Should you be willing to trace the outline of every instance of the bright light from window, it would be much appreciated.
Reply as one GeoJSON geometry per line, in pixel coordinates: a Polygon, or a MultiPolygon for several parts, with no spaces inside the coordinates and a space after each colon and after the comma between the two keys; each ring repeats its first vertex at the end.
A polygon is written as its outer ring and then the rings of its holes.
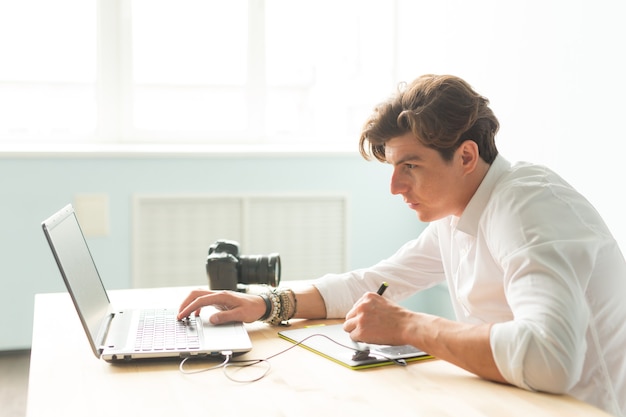
{"type": "Polygon", "coordinates": [[[94,135],[96,125],[96,95],[95,91],[96,73],[96,0],[21,0],[17,1],[4,1],[0,3],[0,55],[2,59],[0,72],[0,138],[8,138],[14,141],[65,142],[94,135]]]}
{"type": "Polygon", "coordinates": [[[3,59],[0,68],[0,80],[7,81],[69,82],[94,83],[96,79],[96,23],[95,1],[83,0],[28,0],[10,1],[0,1],[0,49],[3,59]]]}
{"type": "Polygon", "coordinates": [[[133,127],[137,130],[131,130],[130,136],[144,136],[150,141],[188,141],[196,135],[199,141],[206,140],[206,132],[244,132],[247,126],[245,86],[247,78],[248,24],[247,0],[212,1],[200,0],[134,0],[132,4],[133,112],[133,127]]]}
{"type": "Polygon", "coordinates": [[[247,49],[248,23],[247,0],[230,0],[226,1],[204,0],[133,0],[132,5],[132,33],[133,79],[138,85],[151,84],[180,85],[232,85],[241,86],[246,82],[247,66],[247,49]]]}
{"type": "Polygon", "coordinates": [[[0,4],[0,52],[5,59],[0,69],[0,111],[7,116],[0,121],[0,141],[17,143],[63,143],[85,141],[105,143],[298,143],[334,146],[354,142],[361,124],[376,102],[394,88],[394,69],[395,3],[387,0],[228,0],[22,0],[0,4]]]}
{"type": "Polygon", "coordinates": [[[276,142],[290,142],[296,138],[317,143],[336,144],[355,143],[361,125],[374,106],[394,88],[393,70],[394,64],[394,2],[370,0],[348,0],[344,1],[322,0],[294,1],[286,0],[272,0],[266,2],[266,47],[268,92],[266,112],[267,116],[267,134],[276,142]]]}

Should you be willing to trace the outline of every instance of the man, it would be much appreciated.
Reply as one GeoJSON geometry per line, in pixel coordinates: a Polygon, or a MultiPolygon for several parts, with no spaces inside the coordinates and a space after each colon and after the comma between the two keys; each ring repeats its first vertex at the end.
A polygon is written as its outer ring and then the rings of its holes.
{"type": "Polygon", "coordinates": [[[310,318],[346,318],[344,328],[354,340],[384,344],[410,344],[489,380],[512,384],[524,389],[569,394],[618,416],[626,416],[626,363],[623,352],[626,345],[626,263],[611,233],[590,203],[548,168],[527,164],[512,165],[499,155],[494,140],[499,124],[486,99],[475,92],[465,81],[453,76],[424,75],[378,107],[362,129],[359,151],[367,159],[373,157],[392,166],[391,193],[401,195],[420,220],[430,223],[417,239],[410,241],[389,258],[369,268],[321,277],[305,290],[277,290],[260,296],[229,292],[193,291],[180,307],[180,318],[211,304],[223,308],[210,319],[214,322],[263,320],[275,324],[293,317],[310,318]],[[404,309],[394,302],[443,281],[447,282],[458,321],[454,321],[404,309]],[[384,280],[390,285],[383,298],[374,292],[384,280]]]}

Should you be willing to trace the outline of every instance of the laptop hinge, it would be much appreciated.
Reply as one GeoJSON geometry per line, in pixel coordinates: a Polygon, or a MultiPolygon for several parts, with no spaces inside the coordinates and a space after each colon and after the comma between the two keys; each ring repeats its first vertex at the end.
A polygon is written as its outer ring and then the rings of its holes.
{"type": "Polygon", "coordinates": [[[110,327],[113,319],[115,315],[114,313],[109,313],[104,317],[102,325],[101,324],[100,331],[98,336],[99,348],[99,353],[102,354],[104,350],[109,347],[105,344],[107,339],[110,327]]]}

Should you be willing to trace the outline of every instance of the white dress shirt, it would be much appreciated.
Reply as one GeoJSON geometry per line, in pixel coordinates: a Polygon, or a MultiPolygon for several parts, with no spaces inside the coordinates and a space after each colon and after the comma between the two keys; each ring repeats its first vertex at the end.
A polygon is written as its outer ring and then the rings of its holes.
{"type": "Polygon", "coordinates": [[[617,416],[626,417],[626,263],[615,240],[592,205],[560,177],[545,167],[522,163],[513,166],[498,155],[461,217],[451,216],[429,224],[418,238],[405,244],[392,256],[371,267],[342,274],[329,274],[314,282],[325,301],[328,317],[344,317],[357,299],[366,291],[375,291],[383,280],[390,284],[386,296],[400,300],[443,281],[447,282],[457,320],[470,323],[497,323],[492,327],[490,341],[495,361],[501,373],[509,383],[525,389],[568,394],[599,407],[617,416]]]}

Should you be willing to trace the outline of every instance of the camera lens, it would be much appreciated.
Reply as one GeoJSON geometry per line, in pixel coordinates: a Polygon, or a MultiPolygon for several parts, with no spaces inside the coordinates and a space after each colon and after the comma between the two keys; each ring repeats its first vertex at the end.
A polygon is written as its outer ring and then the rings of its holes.
{"type": "Polygon", "coordinates": [[[276,287],[280,282],[280,258],[278,253],[267,255],[254,255],[240,256],[240,270],[239,283],[246,284],[264,284],[276,287]]]}

